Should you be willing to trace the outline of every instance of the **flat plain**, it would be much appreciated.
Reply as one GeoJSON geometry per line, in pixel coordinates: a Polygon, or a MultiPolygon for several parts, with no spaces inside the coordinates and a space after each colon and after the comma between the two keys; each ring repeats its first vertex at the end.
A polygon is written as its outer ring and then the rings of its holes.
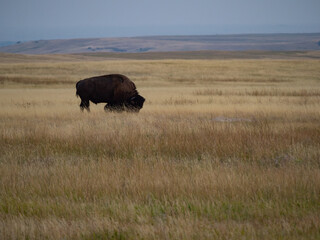
{"type": "Polygon", "coordinates": [[[216,58],[213,52],[193,53],[160,53],[145,59],[139,55],[26,55],[0,54],[0,239],[320,239],[320,62],[317,52],[284,53],[265,52],[259,56],[253,52],[218,53],[216,58]],[[91,113],[79,112],[80,99],[75,97],[75,82],[86,77],[110,73],[123,73],[136,83],[139,93],[146,98],[145,106],[139,114],[103,112],[103,104],[91,105],[91,113]]]}

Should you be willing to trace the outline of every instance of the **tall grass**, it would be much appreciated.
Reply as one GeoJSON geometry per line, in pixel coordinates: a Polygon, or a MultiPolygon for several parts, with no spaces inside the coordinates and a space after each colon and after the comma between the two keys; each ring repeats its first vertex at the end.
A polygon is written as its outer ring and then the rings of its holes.
{"type": "MultiPolygon", "coordinates": [[[[302,73],[304,62],[282,61],[275,63],[271,61],[169,61],[125,61],[88,63],[89,74],[97,73],[106,66],[106,73],[123,71],[135,79],[140,93],[147,99],[144,107],[139,114],[117,113],[105,113],[102,105],[92,105],[91,113],[80,113],[79,106],[80,100],[75,97],[75,90],[66,83],[54,83],[57,88],[42,84],[36,88],[26,82],[4,83],[0,93],[0,152],[0,239],[318,239],[320,235],[320,170],[320,114],[318,61],[311,61],[302,73]],[[199,69],[208,71],[201,78],[199,69]],[[262,72],[255,76],[264,67],[271,73],[262,72]],[[210,70],[213,65],[217,71],[210,70]],[[218,65],[226,70],[220,71],[218,65]]],[[[32,65],[39,71],[19,74],[36,78],[48,71],[55,80],[60,73],[73,79],[84,75],[84,63],[50,64],[52,70],[44,70],[48,63],[32,65]],[[65,66],[67,70],[61,70],[58,66],[65,66]]],[[[2,74],[11,75],[9,63],[5,68],[0,66],[2,74]]],[[[14,63],[11,68],[18,69],[14,63]]]]}
{"type": "Polygon", "coordinates": [[[208,96],[213,95],[211,96],[218,95],[220,96],[225,95],[248,96],[280,96],[305,97],[320,96],[320,91],[317,89],[293,89],[293,90],[287,87],[286,88],[286,89],[273,88],[269,89],[265,88],[247,89],[245,89],[241,91],[234,91],[236,90],[230,91],[224,91],[220,89],[212,89],[198,90],[194,92],[197,95],[203,95],[208,96]]]}

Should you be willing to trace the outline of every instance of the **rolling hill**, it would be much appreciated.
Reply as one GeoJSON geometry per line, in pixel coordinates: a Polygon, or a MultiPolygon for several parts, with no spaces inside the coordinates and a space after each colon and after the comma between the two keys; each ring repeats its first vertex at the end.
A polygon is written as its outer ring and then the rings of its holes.
{"type": "Polygon", "coordinates": [[[127,53],[150,52],[191,51],[213,50],[228,51],[240,51],[251,50],[274,51],[305,51],[320,50],[320,33],[314,33],[312,34],[255,34],[233,35],[219,35],[197,36],[157,36],[143,37],[109,38],[73,39],[47,40],[43,40],[24,42],[18,42],[13,45],[0,47],[0,52],[28,54],[47,54],[70,53],[86,53],[109,52],[123,52],[127,53]]]}

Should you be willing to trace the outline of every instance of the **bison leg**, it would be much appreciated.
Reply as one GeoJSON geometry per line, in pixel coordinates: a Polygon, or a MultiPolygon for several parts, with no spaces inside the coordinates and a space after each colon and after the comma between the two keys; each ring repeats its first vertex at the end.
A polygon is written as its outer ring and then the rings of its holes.
{"type": "Polygon", "coordinates": [[[123,104],[119,104],[109,103],[105,105],[104,109],[105,111],[109,111],[114,112],[112,111],[119,112],[124,111],[124,107],[123,104]]]}
{"type": "Polygon", "coordinates": [[[107,104],[104,106],[104,110],[107,111],[112,111],[112,108],[110,104],[107,104]]]}
{"type": "Polygon", "coordinates": [[[80,108],[82,112],[85,108],[88,112],[90,112],[90,108],[89,107],[90,105],[89,100],[81,100],[80,108]]]}

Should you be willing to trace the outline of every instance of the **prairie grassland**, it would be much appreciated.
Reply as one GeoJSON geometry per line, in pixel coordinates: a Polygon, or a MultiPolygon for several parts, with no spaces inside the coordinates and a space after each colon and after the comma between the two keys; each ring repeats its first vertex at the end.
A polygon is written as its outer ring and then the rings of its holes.
{"type": "Polygon", "coordinates": [[[18,84],[21,86],[26,85],[29,87],[42,87],[48,85],[52,87],[56,86],[73,87],[75,82],[83,78],[110,73],[121,73],[127,75],[140,86],[193,86],[211,86],[221,82],[225,85],[232,85],[233,87],[244,86],[252,87],[255,86],[283,86],[287,87],[293,85],[306,85],[311,88],[318,84],[320,71],[319,68],[319,60],[312,60],[308,59],[298,60],[272,60],[264,59],[262,60],[147,60],[126,60],[87,61],[67,62],[48,62],[12,63],[0,63],[0,86],[5,87],[18,84]]]}
{"type": "Polygon", "coordinates": [[[0,92],[0,180],[0,239],[320,239],[320,60],[264,60],[219,60],[93,61],[41,63],[10,63],[0,64],[0,74],[2,85],[0,92]],[[115,113],[104,113],[102,104],[91,105],[91,113],[80,113],[79,106],[80,100],[75,97],[74,83],[81,78],[120,71],[134,80],[141,95],[147,99],[144,107],[139,114],[115,113]]]}

